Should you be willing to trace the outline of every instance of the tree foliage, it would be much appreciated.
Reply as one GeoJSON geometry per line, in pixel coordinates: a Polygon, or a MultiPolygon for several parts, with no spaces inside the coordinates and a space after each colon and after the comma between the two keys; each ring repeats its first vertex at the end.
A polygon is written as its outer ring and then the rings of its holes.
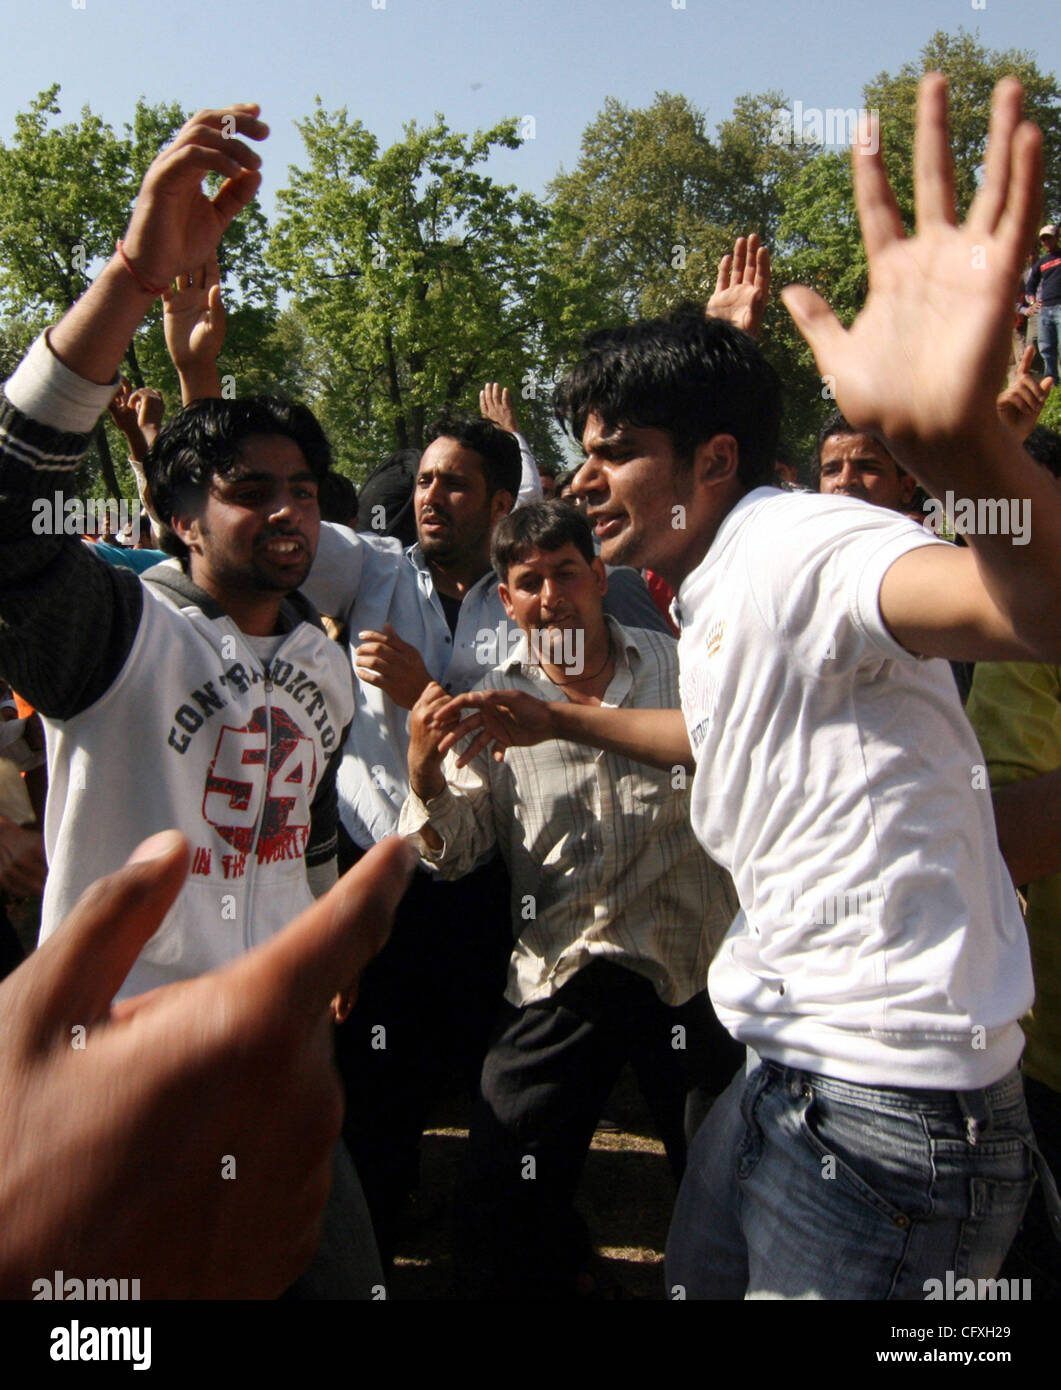
{"type": "MultiPolygon", "coordinates": [[[[280,212],[269,255],[293,294],[299,320],[315,360],[313,404],[328,429],[340,458],[355,469],[373,465],[396,448],[421,447],[431,418],[450,411],[476,411],[478,392],[485,379],[516,383],[542,369],[544,332],[539,300],[545,278],[547,215],[537,199],[491,180],[478,167],[495,147],[516,148],[520,143],[514,120],[468,137],[450,131],[440,116],[426,129],[409,124],[401,141],[381,151],[374,136],[344,111],[328,113],[319,104],[313,116],[299,126],[306,149],[306,168],[292,169],[289,186],[279,195],[280,212]]],[[[531,400],[523,411],[532,432],[544,409],[531,400]]]]}

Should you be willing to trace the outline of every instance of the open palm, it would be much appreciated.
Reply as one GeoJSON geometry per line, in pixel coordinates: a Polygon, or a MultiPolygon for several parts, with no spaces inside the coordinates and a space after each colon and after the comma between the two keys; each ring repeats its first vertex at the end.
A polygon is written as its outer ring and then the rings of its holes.
{"type": "Polygon", "coordinates": [[[1013,78],[999,83],[994,96],[984,179],[963,227],[956,226],[952,165],[947,138],[945,81],[933,73],[921,81],[915,149],[916,236],[908,239],[874,139],[853,152],[855,193],[869,268],[869,292],[865,306],[847,331],[822,299],[807,287],[789,286],[782,299],[812,350],[821,373],[831,379],[838,406],[853,425],[879,431],[909,456],[941,443],[999,428],[994,404],[1008,357],[1012,305],[1024,255],[1036,222],[1041,181],[1040,133],[1021,119],[1021,87],[1013,78]]]}

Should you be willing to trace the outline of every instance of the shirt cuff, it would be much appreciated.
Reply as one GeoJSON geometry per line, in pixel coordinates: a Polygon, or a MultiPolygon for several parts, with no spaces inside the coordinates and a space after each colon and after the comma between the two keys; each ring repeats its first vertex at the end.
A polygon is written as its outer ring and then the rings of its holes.
{"type": "Polygon", "coordinates": [[[88,434],[106,409],[120,383],[119,374],[110,384],[102,385],[85,380],[62,364],[50,349],[45,332],[38,337],[6,385],[5,392],[11,404],[24,415],[61,433],[88,434]]]}
{"type": "Polygon", "coordinates": [[[400,811],[397,834],[409,836],[416,835],[419,841],[421,858],[430,864],[438,864],[444,859],[446,848],[446,838],[442,825],[446,812],[455,800],[448,784],[440,794],[425,802],[411,789],[400,811]],[[443,843],[441,849],[432,850],[420,832],[428,825],[438,834],[443,843]]]}

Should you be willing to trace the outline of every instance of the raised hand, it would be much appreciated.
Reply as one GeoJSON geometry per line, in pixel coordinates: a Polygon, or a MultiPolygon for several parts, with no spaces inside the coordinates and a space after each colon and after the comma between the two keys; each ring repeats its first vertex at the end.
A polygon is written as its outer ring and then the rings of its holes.
{"type": "Polygon", "coordinates": [[[150,387],[142,387],[133,392],[129,398],[129,405],[135,410],[138,426],[150,450],[159,432],[165,412],[165,403],[161,393],[157,389],[150,387]]]}
{"type": "Polygon", "coordinates": [[[1036,354],[1036,346],[1032,344],[1026,348],[1013,383],[999,395],[996,402],[996,408],[1000,419],[1015,435],[1022,444],[1035,427],[1053,385],[1053,378],[1047,377],[1040,380],[1031,370],[1036,354]]]}
{"type": "Polygon", "coordinates": [[[157,156],[147,171],[124,240],[124,249],[135,270],[145,281],[160,288],[209,261],[230,221],[252,200],[260,184],[260,156],[239,137],[260,141],[268,135],[268,127],[258,119],[259,106],[241,103],[217,110],[201,110],[183,126],[172,143],[157,156]],[[221,187],[211,197],[203,190],[203,178],[211,171],[225,176],[221,187]]]}
{"type": "Polygon", "coordinates": [[[446,783],[442,768],[444,756],[440,744],[445,727],[435,723],[435,715],[450,702],[451,696],[440,684],[431,681],[426,687],[412,709],[409,726],[410,740],[408,755],[408,765],[411,789],[425,802],[442,793],[446,783]]]}
{"type": "Polygon", "coordinates": [[[490,420],[501,428],[511,433],[518,432],[518,421],[511,401],[510,390],[506,387],[502,388],[498,383],[486,383],[479,396],[480,412],[482,417],[490,420]]]}
{"type": "Polygon", "coordinates": [[[405,709],[412,709],[431,680],[421,655],[416,649],[398,637],[391,624],[386,623],[382,632],[367,630],[359,632],[359,645],[354,652],[354,667],[362,680],[381,689],[394,703],[405,709]]]}
{"type": "Polygon", "coordinates": [[[165,291],[163,322],[167,349],[180,377],[184,403],[220,392],[215,368],[225,340],[226,314],[221,295],[219,269],[216,257],[211,257],[206,263],[194,270],[177,276],[173,287],[165,291]]]}
{"type": "Polygon", "coordinates": [[[1035,236],[1042,179],[1040,134],[1035,126],[1020,121],[1022,90],[1016,79],[1006,78],[995,88],[983,181],[964,224],[957,227],[946,115],[946,84],[941,74],[929,74],[920,82],[915,150],[916,236],[907,238],[872,129],[852,148],[855,194],[868,261],[869,291],[865,307],[846,331],[823,299],[807,287],[788,286],[781,296],[813,352],[820,371],[832,379],[838,407],[855,427],[882,432],[923,482],[946,485],[948,478],[932,463],[943,447],[999,435],[1001,427],[993,404],[1008,356],[1013,305],[1027,247],[1035,236]]]}
{"type": "Polygon", "coordinates": [[[162,151],[148,168],[121,248],[85,293],[49,334],[49,345],[54,355],[72,371],[87,381],[109,385],[134,333],[155,298],[179,275],[191,273],[214,257],[221,236],[237,213],[251,201],[260,183],[260,156],[237,136],[259,141],[268,134],[268,127],[258,119],[258,106],[241,104],[219,110],[200,112],[182,128],[171,145],[162,151]],[[203,179],[212,171],[224,175],[224,182],[212,197],[203,190],[203,179]]]}
{"type": "Polygon", "coordinates": [[[134,390],[129,382],[123,378],[118,390],[110,404],[109,411],[116,426],[126,438],[131,457],[138,462],[145,462],[148,452],[157,436],[164,413],[164,401],[160,392],[152,388],[141,388],[134,390]]]}
{"type": "Polygon", "coordinates": [[[719,264],[715,290],[707,304],[707,315],[724,319],[758,339],[769,295],[771,276],[770,254],[766,247],[760,245],[758,235],[753,232],[748,238],[738,237],[735,242],[733,252],[722,257],[719,264]]]}

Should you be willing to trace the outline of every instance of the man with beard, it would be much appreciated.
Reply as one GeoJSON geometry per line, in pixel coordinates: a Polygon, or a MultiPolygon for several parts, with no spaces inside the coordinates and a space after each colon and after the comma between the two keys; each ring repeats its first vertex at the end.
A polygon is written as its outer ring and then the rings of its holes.
{"type": "MultiPolygon", "coordinates": [[[[255,196],[260,158],[239,136],[259,141],[268,133],[254,105],[198,113],[149,167],[124,241],[80,302],[31,348],[0,400],[0,671],[39,711],[46,726],[49,776],[46,844],[50,869],[42,913],[42,939],[52,936],[90,881],[121,866],[146,835],[176,827],[192,844],[190,875],[158,929],[133,960],[119,999],[212,971],[275,934],[335,880],[336,810],[334,766],[353,707],[348,664],[297,591],[312,562],[320,527],[317,489],[329,468],[330,448],[315,418],[303,407],[265,398],[200,402],[177,416],[159,438],[149,461],[150,487],[173,558],[141,578],[100,561],[76,536],[79,500],[63,496],[118,383],[117,369],[137,326],[165,285],[212,254],[231,218],[255,196]],[[210,171],[225,179],[212,198],[201,187],[210,171]]],[[[326,1227],[331,1245],[298,1293],[369,1298],[380,1273],[356,1177],[340,1148],[326,1227]]],[[[231,1178],[250,1154],[218,1155],[232,1160],[231,1178]]]]}

